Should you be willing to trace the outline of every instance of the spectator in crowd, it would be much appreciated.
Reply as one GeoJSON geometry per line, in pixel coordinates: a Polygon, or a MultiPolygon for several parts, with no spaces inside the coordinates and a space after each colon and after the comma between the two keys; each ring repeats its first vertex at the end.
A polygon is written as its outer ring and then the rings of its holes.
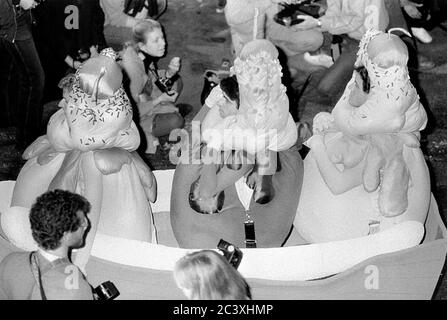
{"type": "Polygon", "coordinates": [[[0,106],[6,110],[14,110],[13,122],[18,128],[19,135],[17,140],[19,148],[23,148],[29,144],[41,134],[42,111],[42,99],[45,76],[34,42],[31,28],[33,20],[31,10],[39,4],[33,0],[2,0],[0,3],[0,45],[5,61],[0,62],[1,67],[0,74],[0,84],[2,99],[6,104],[10,100],[12,91],[16,92],[16,107],[5,105],[0,106]],[[18,84],[15,90],[10,90],[9,85],[13,70],[17,70],[18,84]]]}
{"type": "Polygon", "coordinates": [[[115,45],[122,44],[130,38],[132,33],[132,29],[138,21],[143,20],[150,17],[156,19],[167,9],[167,0],[99,0],[105,15],[105,24],[104,29],[105,37],[111,45],[115,45]]]}
{"type": "Polygon", "coordinates": [[[444,20],[447,16],[447,2],[444,0],[416,0],[412,1],[408,0],[399,0],[405,17],[411,29],[411,33],[420,41],[423,43],[430,43],[433,39],[429,32],[431,30],[444,20]]]}
{"type": "Polygon", "coordinates": [[[232,39],[232,46],[237,57],[243,46],[254,38],[254,28],[256,23],[256,38],[269,40],[283,51],[288,58],[288,64],[292,75],[295,68],[293,61],[299,61],[299,59],[305,59],[313,65],[328,67],[332,62],[331,56],[321,53],[312,55],[311,60],[309,52],[316,52],[323,45],[323,36],[321,31],[317,28],[310,28],[306,30],[300,30],[293,27],[288,27],[275,22],[274,17],[281,9],[279,3],[284,2],[290,3],[294,1],[288,0],[248,0],[244,1],[234,0],[228,0],[224,10],[227,23],[230,27],[232,39]],[[256,9],[259,11],[256,16],[256,9]]]}
{"type": "Polygon", "coordinates": [[[69,258],[71,249],[83,247],[86,230],[89,226],[89,222],[86,216],[90,209],[90,203],[82,196],[66,191],[56,190],[47,192],[37,198],[30,211],[30,219],[32,235],[38,246],[38,250],[33,252],[14,252],[5,257],[0,264],[0,299],[29,300],[93,300],[94,296],[91,287],[79,269],[70,262],[69,258]]]}
{"type": "Polygon", "coordinates": [[[99,4],[99,0],[47,0],[36,10],[35,15],[37,23],[35,35],[37,47],[42,60],[43,66],[47,76],[45,87],[44,102],[60,99],[60,91],[57,87],[58,82],[68,73],[72,72],[79,67],[81,63],[105,47],[106,43],[103,33],[104,15],[99,4]]]}
{"type": "Polygon", "coordinates": [[[176,264],[174,270],[174,277],[177,285],[183,292],[188,299],[193,300],[251,300],[251,294],[250,289],[245,280],[235,268],[227,262],[223,256],[216,252],[211,250],[203,250],[197,252],[191,253],[180,259],[176,264]]]}
{"type": "Polygon", "coordinates": [[[409,32],[405,33],[397,31],[396,32],[406,44],[409,52],[409,60],[408,65],[409,69],[414,69],[427,70],[431,69],[435,67],[435,63],[423,55],[418,53],[417,46],[416,42],[414,38],[409,37],[410,28],[407,23],[407,22],[403,13],[404,9],[400,1],[392,0],[385,0],[385,4],[389,15],[389,24],[388,29],[396,28],[400,28],[409,32]]]}
{"type": "Polygon", "coordinates": [[[178,107],[174,104],[182,90],[182,81],[178,73],[180,68],[180,58],[174,57],[169,64],[167,70],[158,70],[157,65],[157,61],[165,55],[166,43],[160,23],[154,20],[147,19],[139,22],[133,27],[133,44],[126,45],[122,53],[122,65],[127,74],[130,79],[130,92],[133,99],[138,106],[139,120],[140,125],[145,134],[147,144],[146,153],[155,153],[159,142],[157,137],[167,135],[174,129],[183,127],[184,123],[184,119],[180,113],[178,107]],[[164,90],[162,82],[166,84],[170,83],[164,90]]]}
{"type": "Polygon", "coordinates": [[[327,0],[327,8],[324,14],[318,19],[311,16],[298,16],[305,20],[293,28],[300,30],[320,30],[324,32],[328,32],[333,35],[341,35],[343,39],[341,54],[332,66],[328,69],[326,73],[319,83],[318,88],[321,92],[331,95],[340,93],[344,88],[351,77],[358,49],[359,41],[369,28],[373,28],[383,31],[387,28],[389,20],[388,14],[383,0],[327,0]]]}

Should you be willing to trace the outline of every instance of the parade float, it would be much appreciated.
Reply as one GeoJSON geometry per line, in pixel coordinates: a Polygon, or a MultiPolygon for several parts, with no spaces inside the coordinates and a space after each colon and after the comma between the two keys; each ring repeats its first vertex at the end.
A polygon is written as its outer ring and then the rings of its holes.
{"type": "MultiPolygon", "coordinates": [[[[294,228],[283,248],[271,248],[241,249],[243,253],[242,261],[238,269],[247,280],[252,290],[252,296],[257,299],[431,299],[439,279],[444,264],[447,251],[447,231],[440,216],[436,202],[432,196],[425,226],[416,222],[406,222],[380,233],[355,239],[304,245],[300,245],[299,237],[294,228]]],[[[179,249],[170,225],[170,191],[174,170],[166,170],[153,172],[159,184],[159,199],[152,206],[157,233],[158,244],[126,239],[98,233],[86,269],[89,280],[94,287],[108,280],[112,281],[121,293],[118,299],[184,299],[183,293],[176,286],[172,273],[175,262],[192,249],[179,249]]],[[[0,185],[1,203],[0,212],[14,210],[9,207],[15,181],[2,181],[0,185]]],[[[0,260],[10,252],[34,249],[18,244],[14,244],[3,233],[0,238],[0,260]]]]}
{"type": "MultiPolygon", "coordinates": [[[[389,164],[396,164],[390,157],[374,156],[364,150],[376,150],[361,143],[340,126],[334,129],[335,140],[340,146],[328,161],[351,168],[368,164],[366,172],[378,170],[379,174],[360,175],[360,185],[346,192],[333,193],[325,184],[313,149],[303,162],[293,148],[278,156],[283,167],[272,178],[277,195],[268,205],[276,206],[264,211],[252,198],[252,191],[241,178],[225,190],[227,205],[217,214],[203,215],[189,211],[186,220],[175,225],[182,207],[188,207],[188,189],[199,173],[188,164],[179,165],[176,170],[151,171],[133,151],[136,144],[131,140],[133,124],[128,114],[116,124],[113,132],[89,130],[103,123],[89,121],[102,99],[111,99],[119,89],[119,79],[112,90],[110,86],[99,89],[100,81],[93,81],[90,89],[88,76],[80,86],[91,91],[88,97],[95,97],[94,108],[88,105],[82,114],[90,116],[84,120],[74,117],[77,107],[70,104],[71,96],[50,124],[46,136],[36,142],[28,153],[28,160],[17,181],[0,181],[0,259],[11,252],[36,249],[30,230],[28,213],[34,194],[56,186],[79,192],[97,205],[92,207],[98,220],[87,264],[82,266],[91,284],[95,286],[105,281],[112,281],[120,292],[118,299],[185,299],[175,284],[172,272],[176,261],[190,251],[216,247],[220,237],[240,247],[243,257],[238,269],[250,285],[253,299],[430,299],[435,291],[447,254],[447,232],[436,203],[426,183],[421,194],[414,193],[415,178],[427,181],[424,175],[415,176],[413,170],[424,172],[424,165],[415,167],[406,162],[407,153],[395,167],[405,169],[396,183],[389,184],[389,164]],[[227,232],[224,220],[231,221],[238,215],[237,227],[243,235],[244,218],[248,213],[256,226],[257,248],[244,248],[244,239],[227,232]],[[373,202],[375,220],[364,213],[355,216],[352,211],[336,213],[336,217],[350,221],[340,224],[324,210],[330,202],[338,204],[338,209],[358,204],[360,199],[365,207],[373,202]],[[322,227],[309,230],[313,217],[325,213],[334,229],[330,234],[331,239],[321,239],[322,227]],[[146,228],[146,238],[133,235],[122,220],[132,221],[137,229],[146,228]],[[100,194],[85,193],[90,182],[100,181],[103,187],[100,194]],[[135,207],[127,217],[123,215],[116,221],[108,212],[128,212],[117,205],[135,207]],[[146,225],[138,225],[140,202],[146,206],[146,225]],[[177,233],[182,225],[191,238],[198,237],[197,242],[186,242],[187,235],[177,233]],[[126,198],[126,188],[136,188],[138,198],[126,198]],[[89,133],[88,145],[83,144],[78,137],[85,131],[89,133]],[[401,196],[396,206],[385,190],[401,196]],[[395,186],[404,187],[411,196],[403,196],[395,186]],[[55,125],[64,135],[50,136],[55,125]],[[358,152],[346,152],[353,144],[360,145],[358,152]],[[288,194],[288,204],[281,207],[281,197],[288,194]],[[275,238],[268,237],[270,223],[275,232],[275,238]],[[83,126],[77,130],[70,129],[79,120],[83,126]],[[309,218],[303,215],[303,208],[311,209],[309,218]],[[197,219],[198,223],[186,225],[187,219],[197,219]],[[281,189],[286,180],[281,175],[289,177],[289,184],[281,189]],[[98,91],[110,93],[102,97],[97,95],[98,91]],[[96,138],[95,134],[104,134],[104,140],[96,138]],[[66,147],[56,150],[52,147],[61,144],[66,147]],[[129,182],[122,187],[120,179],[129,182]],[[341,140],[338,130],[345,134],[341,140]],[[32,179],[23,179],[31,173],[32,179]],[[207,228],[208,222],[216,225],[207,228]],[[417,207],[417,212],[407,213],[417,207]]],[[[400,126],[396,132],[403,135],[397,153],[407,147],[418,154],[417,135],[408,135],[425,124],[417,122],[417,127],[401,132],[405,125],[400,126]]],[[[387,115],[408,119],[406,112],[414,109],[403,107],[387,115]]],[[[100,67],[94,74],[108,75],[100,67]]],[[[124,99],[118,99],[121,110],[127,110],[121,103],[124,99]]],[[[368,41],[381,34],[371,33],[368,41]]],[[[327,222],[321,219],[321,226],[327,227],[327,222]]],[[[108,83],[115,83],[113,76],[108,83]]]]}

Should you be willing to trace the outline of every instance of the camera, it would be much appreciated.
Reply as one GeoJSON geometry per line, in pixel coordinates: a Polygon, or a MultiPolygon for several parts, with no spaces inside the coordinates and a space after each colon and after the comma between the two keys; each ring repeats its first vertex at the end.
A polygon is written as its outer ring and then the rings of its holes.
{"type": "Polygon", "coordinates": [[[305,20],[297,18],[298,15],[308,15],[318,19],[319,6],[314,4],[314,0],[302,0],[297,3],[293,4],[281,3],[279,4],[284,8],[274,16],[275,23],[276,22],[287,27],[298,24],[305,20]]]}
{"type": "Polygon", "coordinates": [[[156,86],[160,89],[160,91],[169,95],[173,95],[175,93],[171,92],[171,91],[176,80],[178,76],[177,74],[170,78],[159,78],[155,80],[155,81],[156,86]]]}
{"type": "Polygon", "coordinates": [[[242,251],[237,247],[230,243],[222,239],[218,243],[217,247],[223,254],[224,256],[231,265],[236,269],[237,269],[241,262],[243,255],[242,251]]]}
{"type": "Polygon", "coordinates": [[[99,300],[112,300],[119,296],[120,293],[114,284],[110,281],[106,281],[98,286],[93,291],[98,301],[99,300]]]}

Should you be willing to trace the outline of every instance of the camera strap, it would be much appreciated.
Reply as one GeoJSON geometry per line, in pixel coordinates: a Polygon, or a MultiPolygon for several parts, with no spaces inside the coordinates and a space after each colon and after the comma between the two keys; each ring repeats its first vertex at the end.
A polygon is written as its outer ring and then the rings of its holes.
{"type": "Polygon", "coordinates": [[[31,252],[29,256],[29,260],[32,272],[36,282],[40,291],[42,301],[43,300],[47,300],[44,290],[42,285],[41,274],[38,261],[35,252],[31,252]]]}
{"type": "Polygon", "coordinates": [[[246,248],[256,248],[257,244],[255,234],[255,229],[254,222],[251,218],[249,214],[249,211],[245,211],[245,219],[244,223],[245,235],[245,242],[246,248]]]}

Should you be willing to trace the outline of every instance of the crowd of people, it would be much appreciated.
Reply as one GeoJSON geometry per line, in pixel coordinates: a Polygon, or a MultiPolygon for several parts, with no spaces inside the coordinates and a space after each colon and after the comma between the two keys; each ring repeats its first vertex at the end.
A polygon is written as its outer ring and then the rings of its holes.
{"type": "MultiPolygon", "coordinates": [[[[133,118],[140,130],[145,153],[157,153],[158,138],[184,126],[185,121],[176,104],[183,88],[180,57],[174,57],[165,70],[160,70],[156,63],[166,55],[166,41],[162,25],[156,19],[166,10],[166,0],[48,0],[41,2],[30,0],[1,0],[0,7],[0,118],[2,127],[18,127],[18,147],[22,151],[45,132],[42,116],[44,103],[53,100],[69,101],[69,91],[73,90],[73,81],[80,81],[98,98],[101,76],[89,86],[80,75],[80,69],[90,59],[104,55],[110,38],[118,34],[124,35],[116,60],[122,71],[124,86],[134,109],[133,118]]],[[[238,88],[252,89],[250,81],[244,78],[247,64],[255,66],[259,47],[267,53],[260,61],[269,66],[271,89],[282,93],[269,103],[282,111],[268,113],[264,121],[274,122],[284,142],[269,149],[268,159],[279,159],[275,153],[291,148],[297,138],[296,126],[288,112],[288,101],[279,79],[277,88],[274,83],[280,71],[275,64],[281,51],[287,58],[286,68],[292,77],[300,71],[296,60],[326,70],[317,87],[322,94],[337,95],[348,85],[353,73],[362,87],[357,96],[350,96],[359,107],[366,102],[371,86],[366,68],[357,66],[359,46],[370,28],[384,32],[397,28],[399,37],[406,45],[410,58],[408,68],[433,69],[434,63],[418,53],[416,40],[428,44],[433,40],[429,32],[447,18],[445,4],[442,0],[315,0],[313,14],[302,12],[298,17],[302,22],[290,26],[276,22],[280,0],[220,0],[215,3],[217,12],[224,12],[230,30],[235,61],[236,76],[225,79],[211,92],[198,116],[203,122],[203,128],[236,130],[233,124],[240,106],[244,110],[248,94],[238,88]],[[327,50],[327,40],[340,49],[338,54],[327,50]],[[246,46],[253,38],[270,40],[257,42],[251,47],[246,46]]],[[[33,252],[10,254],[0,264],[0,299],[96,299],[95,294],[80,269],[70,261],[71,250],[84,246],[89,229],[96,229],[98,219],[91,225],[86,215],[97,208],[82,196],[68,191],[54,190],[39,196],[32,206],[30,212],[32,235],[39,248],[33,252]],[[79,283],[75,289],[66,287],[66,275],[63,271],[72,267],[79,283]]],[[[237,270],[221,255],[212,250],[203,250],[189,254],[177,262],[174,269],[175,282],[188,299],[251,299],[250,287],[237,270]]],[[[204,172],[191,188],[190,207],[201,213],[216,213],[222,208],[221,193],[210,192],[217,189],[216,166],[203,166],[204,172]]],[[[261,174],[262,182],[253,177],[254,199],[259,204],[269,203],[275,194],[271,178],[277,169],[261,174]]],[[[234,150],[222,146],[204,135],[208,148],[234,150]]],[[[405,67],[397,58],[386,67],[405,67]]],[[[257,170],[263,160],[255,147],[257,170]]],[[[421,130],[426,124],[421,120],[411,132],[421,130]]],[[[134,151],[133,146],[125,150],[134,151]]]]}

